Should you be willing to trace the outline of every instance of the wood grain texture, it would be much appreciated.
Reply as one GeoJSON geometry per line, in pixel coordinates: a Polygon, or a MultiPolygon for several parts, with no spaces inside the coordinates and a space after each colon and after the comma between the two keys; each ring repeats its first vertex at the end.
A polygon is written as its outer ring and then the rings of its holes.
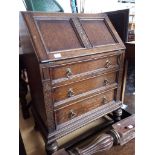
{"type": "MultiPolygon", "coordinates": [[[[100,52],[99,50],[90,50],[88,49],[92,47],[90,41],[90,37],[93,38],[87,34],[88,32],[85,34],[83,30],[82,25],[79,19],[81,19],[85,17],[89,17],[90,18],[86,21],[89,22],[91,18],[94,21],[104,20],[106,23],[106,27],[104,27],[104,22],[101,24],[100,22],[96,24],[96,23],[92,25],[93,30],[94,30],[101,33],[101,35],[99,35],[99,40],[98,38],[97,40],[98,36],[96,36],[96,43],[102,45],[101,39],[104,40],[106,39],[105,35],[109,36],[109,40],[113,38],[118,41],[117,42],[113,41],[115,42],[110,41],[110,42],[106,41],[100,50],[108,51],[109,50],[113,48],[113,50],[119,49],[123,49],[125,48],[117,33],[112,25],[108,20],[108,17],[104,14],[101,16],[97,14],[92,16],[90,15],[88,16],[80,14],[73,14],[75,15],[67,14],[51,14],[38,13],[22,12],[22,16],[23,15],[27,25],[29,32],[31,35],[31,39],[37,55],[40,61],[50,61],[64,59],[81,56],[87,55],[100,52]],[[73,20],[74,28],[70,26],[69,20],[73,20]],[[61,57],[55,57],[55,54],[61,54],[61,57]],[[86,46],[85,48],[81,47],[81,46],[81,41],[84,46],[86,46]],[[57,46],[59,42],[60,41],[61,41],[61,45],[57,46]],[[102,33],[102,32],[104,28],[105,33],[102,33]],[[49,29],[49,33],[45,32],[49,29]],[[45,24],[45,22],[47,23],[49,24],[45,24]],[[80,47],[83,49],[79,49],[80,47]],[[110,34],[108,32],[109,30],[110,34]],[[53,42],[51,41],[54,40],[53,42]],[[87,50],[84,49],[86,48],[87,50]]],[[[88,27],[88,31],[90,31],[89,29],[88,27]]]]}
{"type": "Polygon", "coordinates": [[[72,49],[78,48],[82,48],[82,46],[76,35],[76,34],[73,29],[69,21],[67,20],[36,20],[37,27],[39,32],[42,39],[47,52],[58,51],[72,49]],[[66,38],[70,38],[71,39],[66,39],[66,38]],[[48,32],[47,30],[48,28],[48,32]]]}
{"type": "Polygon", "coordinates": [[[81,23],[91,43],[94,47],[97,46],[101,46],[109,44],[115,44],[116,42],[111,34],[108,29],[106,25],[104,20],[103,19],[99,20],[83,20],[85,19],[81,20],[81,23]]]}
{"type": "Polygon", "coordinates": [[[91,155],[97,152],[106,151],[104,150],[109,150],[113,145],[113,137],[111,135],[107,134],[101,134],[103,135],[99,136],[95,139],[89,144],[86,146],[84,146],[80,148],[75,148],[75,149],[78,153],[80,155],[91,155]]]}
{"type": "Polygon", "coordinates": [[[69,79],[73,77],[75,75],[80,74],[86,72],[92,71],[100,68],[105,68],[107,69],[113,66],[113,67],[117,65],[118,65],[117,62],[117,56],[113,56],[111,57],[107,57],[103,59],[101,58],[94,60],[85,61],[78,63],[71,64],[65,65],[58,67],[58,66],[53,69],[54,75],[53,79],[66,78],[68,78],[67,75],[67,70],[69,67],[72,73],[69,77],[70,78],[69,79]],[[109,61],[109,66],[108,64],[109,61]]]}
{"type": "Polygon", "coordinates": [[[109,102],[113,101],[114,97],[114,89],[113,91],[109,91],[105,93],[98,95],[94,97],[88,98],[88,99],[75,104],[69,105],[67,107],[63,108],[63,107],[55,112],[56,118],[57,125],[58,124],[60,124],[75,118],[75,117],[79,116],[96,108],[108,103],[109,102]],[[71,115],[71,113],[74,113],[74,116],[71,115]]]}
{"type": "Polygon", "coordinates": [[[81,94],[91,90],[96,89],[100,87],[106,86],[112,84],[116,82],[116,74],[115,72],[111,72],[113,73],[99,75],[99,76],[83,80],[63,86],[58,87],[54,88],[53,87],[54,102],[56,102],[70,97],[75,96],[79,94],[81,94]],[[94,84],[95,82],[95,86],[94,84]]]}
{"type": "Polygon", "coordinates": [[[25,27],[21,31],[21,37],[23,41],[23,52],[26,53],[29,48],[31,50],[27,60],[28,74],[33,101],[32,109],[36,123],[38,126],[44,138],[48,152],[51,152],[58,149],[57,142],[58,139],[94,121],[99,118],[120,108],[122,104],[120,101],[120,94],[124,54],[125,47],[107,16],[104,14],[72,14],[29,12],[21,12],[23,26],[25,27]]]}

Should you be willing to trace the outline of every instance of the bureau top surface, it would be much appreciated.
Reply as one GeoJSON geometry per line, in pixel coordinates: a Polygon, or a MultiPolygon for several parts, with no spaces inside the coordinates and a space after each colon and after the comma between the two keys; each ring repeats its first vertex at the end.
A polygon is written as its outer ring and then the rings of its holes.
{"type": "Polygon", "coordinates": [[[52,61],[59,60],[88,55],[117,50],[125,49],[124,45],[110,21],[106,14],[76,14],[56,13],[52,13],[30,12],[21,12],[22,18],[27,28],[30,38],[32,44],[36,54],[39,61],[43,62],[44,61],[52,61]]]}

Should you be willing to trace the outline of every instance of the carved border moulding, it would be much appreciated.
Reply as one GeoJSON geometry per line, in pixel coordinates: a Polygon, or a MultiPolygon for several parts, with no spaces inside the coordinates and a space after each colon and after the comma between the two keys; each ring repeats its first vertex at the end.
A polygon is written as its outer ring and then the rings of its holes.
{"type": "Polygon", "coordinates": [[[43,81],[43,87],[44,97],[46,109],[47,120],[48,128],[49,131],[53,131],[55,130],[54,121],[54,117],[53,110],[50,109],[53,109],[52,101],[51,92],[51,81],[49,80],[47,81],[43,81]]]}
{"type": "Polygon", "coordinates": [[[118,56],[117,62],[119,63],[120,70],[117,74],[118,90],[117,88],[116,101],[117,101],[121,100],[120,96],[121,94],[122,80],[123,80],[122,77],[123,73],[123,69],[124,61],[123,62],[124,58],[124,54],[126,53],[122,53],[122,54],[118,56]]]}
{"type": "Polygon", "coordinates": [[[45,80],[50,80],[50,71],[48,67],[42,67],[42,79],[45,80]]]}
{"type": "Polygon", "coordinates": [[[78,18],[71,18],[71,24],[72,22],[74,27],[77,31],[79,36],[82,41],[82,42],[86,48],[92,48],[92,46],[85,32],[82,27],[80,22],[78,18]]]}
{"type": "Polygon", "coordinates": [[[67,124],[66,122],[66,126],[64,126],[60,128],[55,132],[52,133],[48,136],[49,142],[52,142],[59,138],[60,138],[80,128],[81,127],[82,127],[103,116],[121,107],[122,103],[120,102],[117,103],[113,101],[111,102],[110,102],[104,105],[93,110],[92,111],[78,117],[74,118],[74,122],[70,124],[67,124]],[[81,124],[81,126],[78,125],[81,124]]]}
{"type": "MultiPolygon", "coordinates": [[[[121,62],[121,55],[122,54],[118,55],[117,60],[117,62],[120,68],[121,62]]],[[[119,50],[119,52],[120,52],[120,51],[119,50]]]]}

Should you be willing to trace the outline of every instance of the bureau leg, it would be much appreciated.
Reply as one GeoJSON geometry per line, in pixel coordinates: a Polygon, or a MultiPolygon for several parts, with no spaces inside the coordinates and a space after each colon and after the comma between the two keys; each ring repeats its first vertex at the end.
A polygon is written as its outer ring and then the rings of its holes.
{"type": "Polygon", "coordinates": [[[56,141],[53,142],[49,144],[47,143],[45,146],[45,148],[47,155],[51,155],[58,150],[58,145],[56,141]]]}
{"type": "Polygon", "coordinates": [[[116,122],[121,120],[122,113],[122,109],[120,108],[116,110],[113,112],[113,117],[116,122]]]}

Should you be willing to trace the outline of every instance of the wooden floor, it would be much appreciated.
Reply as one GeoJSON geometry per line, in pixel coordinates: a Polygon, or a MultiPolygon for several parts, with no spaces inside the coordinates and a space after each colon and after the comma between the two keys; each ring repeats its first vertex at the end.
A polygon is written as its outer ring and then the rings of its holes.
{"type": "MultiPolygon", "coordinates": [[[[19,119],[21,135],[22,136],[25,147],[27,154],[28,155],[46,155],[44,148],[44,142],[40,134],[40,132],[34,130],[34,121],[32,116],[31,114],[30,118],[25,120],[23,119],[21,111],[19,112],[20,118],[19,116],[20,120],[19,119]]],[[[122,147],[118,147],[114,148],[111,150],[105,153],[104,154],[105,155],[134,155],[134,145],[132,140],[129,144],[122,147]]],[[[127,104],[130,112],[134,113],[134,107],[135,99],[134,95],[126,95],[125,98],[125,104],[127,104]]],[[[104,152],[100,152],[95,155],[103,155],[103,153],[104,152]]]]}
{"type": "Polygon", "coordinates": [[[34,130],[34,123],[32,115],[31,115],[29,119],[24,120],[20,111],[20,127],[21,135],[23,140],[27,155],[46,155],[44,149],[44,142],[40,134],[40,132],[34,130]]]}

